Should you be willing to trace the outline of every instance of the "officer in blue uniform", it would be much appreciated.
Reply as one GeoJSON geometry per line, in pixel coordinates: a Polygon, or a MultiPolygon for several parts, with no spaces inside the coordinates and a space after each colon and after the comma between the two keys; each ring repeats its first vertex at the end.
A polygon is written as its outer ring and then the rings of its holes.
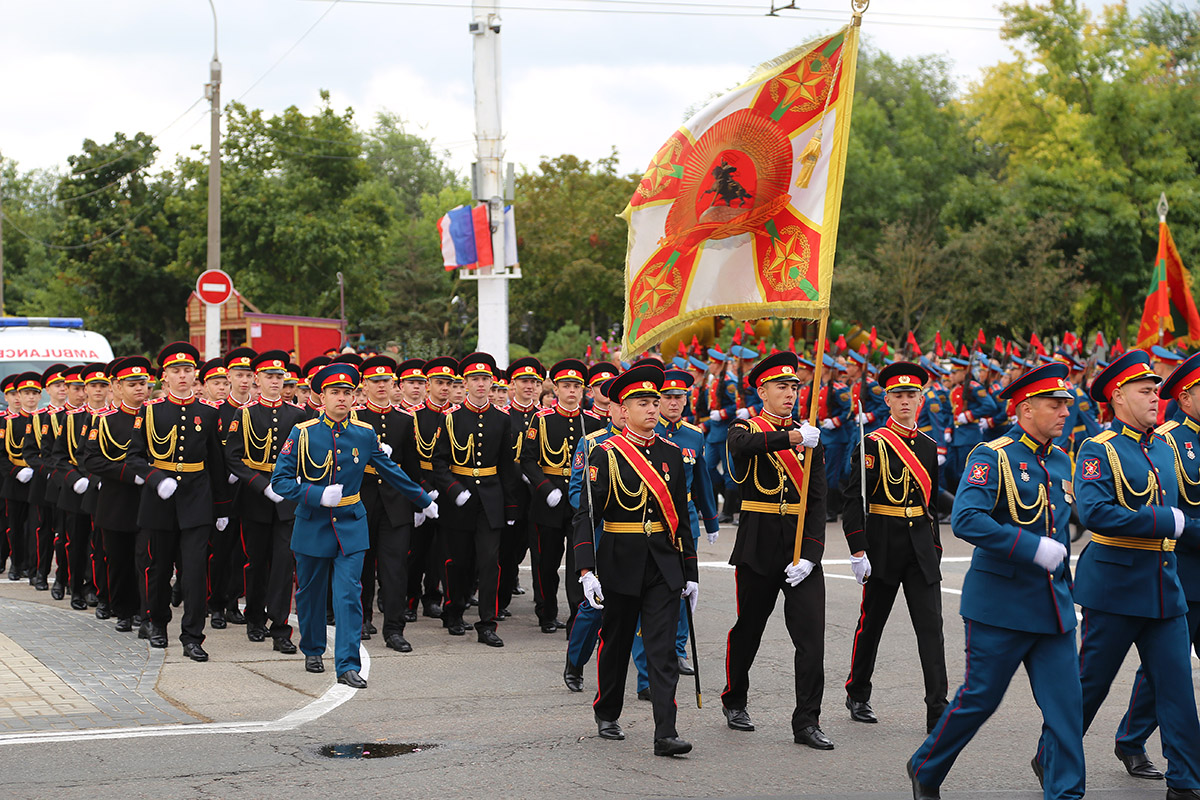
{"type": "Polygon", "coordinates": [[[706,464],[715,490],[725,489],[725,504],[721,517],[721,522],[732,522],[733,509],[737,504],[735,497],[737,487],[731,476],[726,447],[729,423],[737,417],[737,386],[735,378],[729,375],[727,368],[728,356],[717,348],[710,348],[708,370],[699,389],[699,395],[702,406],[698,403],[697,419],[705,423],[706,464]],[[723,463],[723,472],[717,467],[723,463]]]}
{"type": "Polygon", "coordinates": [[[927,738],[906,764],[915,800],[932,800],[961,751],[998,706],[1017,668],[1024,663],[1036,702],[1043,712],[1045,798],[1059,800],[1084,797],[1084,761],[1081,723],[1081,689],[1076,674],[1075,620],[1069,569],[1068,498],[1072,492],[1070,457],[1051,443],[1064,425],[1071,396],[1066,386],[1067,368],[1059,363],[1034,370],[1006,387],[1001,399],[1013,399],[1018,422],[1002,437],[974,448],[954,502],[952,533],[976,546],[964,581],[960,611],[966,630],[965,680],[927,738]]]}
{"type": "Polygon", "coordinates": [[[945,492],[945,467],[953,425],[953,421],[949,397],[938,377],[946,373],[941,367],[928,359],[922,358],[920,364],[930,376],[930,380],[923,389],[923,403],[918,416],[918,430],[930,436],[937,445],[938,478],[941,491],[945,492]]]}
{"type": "Polygon", "coordinates": [[[860,437],[860,422],[865,433],[872,433],[886,422],[889,412],[882,389],[872,376],[866,356],[856,351],[850,351],[847,366],[848,378],[851,382],[850,387],[850,402],[841,417],[843,427],[848,427],[846,450],[842,457],[841,474],[845,475],[851,467],[850,460],[852,453],[857,450],[860,437]]]}
{"type": "Polygon", "coordinates": [[[731,348],[731,355],[740,360],[742,375],[741,384],[738,389],[738,410],[744,409],[746,413],[738,413],[739,418],[748,418],[761,412],[762,402],[755,388],[749,384],[748,376],[759,356],[757,351],[749,347],[739,345],[731,348]]]}
{"type": "Polygon", "coordinates": [[[955,424],[946,465],[947,488],[953,492],[964,474],[964,467],[968,454],[981,442],[988,418],[994,417],[1000,410],[997,403],[984,386],[970,375],[970,361],[962,358],[951,358],[952,370],[951,380],[953,387],[950,392],[951,406],[955,424]]]}
{"type": "MultiPolygon", "coordinates": [[[[1159,399],[1154,389],[1161,379],[1155,374],[1145,351],[1133,350],[1112,361],[1096,378],[1090,390],[1094,401],[1110,403],[1115,419],[1111,429],[1085,442],[1079,450],[1074,479],[1079,515],[1093,537],[1078,561],[1073,594],[1084,615],[1079,661],[1083,698],[1083,732],[1090,726],[1131,646],[1137,644],[1145,675],[1156,688],[1155,705],[1164,751],[1169,762],[1167,800],[1200,799],[1200,728],[1193,691],[1185,594],[1177,573],[1176,544],[1191,546],[1200,540],[1200,520],[1188,518],[1180,508],[1172,445],[1154,431],[1159,399]]],[[[1046,751],[1040,747],[1033,767],[1046,763],[1046,751]]]]}
{"type": "MultiPolygon", "coordinates": [[[[1157,428],[1156,432],[1172,449],[1176,476],[1179,483],[1179,506],[1190,519],[1200,517],[1200,393],[1200,352],[1184,361],[1162,385],[1159,393],[1161,400],[1173,400],[1179,409],[1175,417],[1157,428]]],[[[1134,683],[1128,711],[1116,732],[1116,754],[1132,777],[1162,780],[1164,776],[1148,759],[1145,752],[1145,742],[1157,727],[1155,689],[1146,678],[1144,669],[1139,667],[1134,683]]],[[[1175,550],[1178,573],[1188,605],[1187,618],[1190,638],[1194,645],[1200,642],[1200,548],[1181,540],[1175,550]]]]}
{"type": "MultiPolygon", "coordinates": [[[[852,411],[851,389],[841,379],[844,368],[828,354],[824,354],[822,377],[826,380],[815,396],[819,411],[823,408],[824,417],[818,421],[823,430],[822,439],[826,454],[826,475],[829,497],[827,508],[827,521],[835,521],[840,508],[841,488],[849,462],[848,447],[851,435],[851,426],[846,422],[852,411]]],[[[801,409],[798,401],[792,415],[797,422],[807,419],[807,408],[801,409]]]]}
{"type": "Polygon", "coordinates": [[[384,452],[372,427],[351,417],[355,391],[361,378],[357,367],[346,363],[332,363],[320,369],[310,380],[313,392],[320,392],[323,409],[317,418],[296,425],[281,449],[270,483],[275,492],[297,504],[292,539],[297,574],[296,607],[306,671],[324,672],[322,657],[326,647],[326,604],[332,571],[334,609],[336,624],[335,661],[338,682],[359,690],[368,684],[360,675],[359,647],[362,628],[361,575],[369,538],[365,507],[358,496],[366,466],[371,465],[382,479],[401,492],[429,518],[437,518],[438,510],[431,497],[384,452]]]}

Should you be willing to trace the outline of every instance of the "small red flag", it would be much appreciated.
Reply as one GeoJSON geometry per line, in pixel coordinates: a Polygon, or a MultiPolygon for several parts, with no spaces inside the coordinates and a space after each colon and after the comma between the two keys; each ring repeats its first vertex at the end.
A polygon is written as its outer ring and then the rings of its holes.
{"type": "Polygon", "coordinates": [[[795,353],[795,336],[789,338],[788,351],[795,353]]]}
{"type": "Polygon", "coordinates": [[[840,334],[836,342],[836,348],[839,352],[847,349],[847,342],[844,335],[840,334]]]}
{"type": "Polygon", "coordinates": [[[993,351],[999,351],[1002,355],[1005,351],[1004,343],[1001,337],[997,336],[995,339],[993,347],[993,351]]]}
{"type": "Polygon", "coordinates": [[[964,343],[960,350],[960,356],[965,359],[971,357],[964,343]]]}
{"type": "Polygon", "coordinates": [[[735,331],[733,335],[732,342],[733,345],[740,345],[742,341],[742,329],[738,327],[735,331]]]}
{"type": "Polygon", "coordinates": [[[753,339],[756,335],[756,334],[750,322],[746,321],[744,325],[744,336],[753,339]]]}
{"type": "Polygon", "coordinates": [[[760,356],[766,354],[766,344],[765,340],[760,340],[758,350],[759,350],[760,356]]]}
{"type": "Polygon", "coordinates": [[[978,332],[976,341],[979,349],[981,349],[986,346],[986,337],[982,328],[980,328],[978,332]]]}
{"type": "Polygon", "coordinates": [[[1110,354],[1110,359],[1117,356],[1124,352],[1124,347],[1122,341],[1119,336],[1114,343],[1112,350],[1110,354]]]}
{"type": "Polygon", "coordinates": [[[592,346],[588,345],[586,349],[586,358],[590,359],[592,356],[592,346]]]}
{"type": "Polygon", "coordinates": [[[864,344],[860,346],[859,351],[860,355],[865,357],[869,355],[868,346],[864,343],[864,344]]]}
{"type": "Polygon", "coordinates": [[[881,345],[882,353],[885,358],[889,358],[890,354],[888,343],[885,340],[881,345]]]}
{"type": "Polygon", "coordinates": [[[1102,332],[1098,331],[1095,338],[1094,347],[1097,348],[1101,348],[1105,347],[1106,343],[1102,332]]]}
{"type": "Polygon", "coordinates": [[[869,336],[869,341],[871,349],[877,349],[877,334],[876,327],[872,326],[869,336]]]}
{"type": "Polygon", "coordinates": [[[1031,348],[1039,355],[1045,355],[1046,351],[1036,333],[1031,334],[1030,343],[1031,348]]]}

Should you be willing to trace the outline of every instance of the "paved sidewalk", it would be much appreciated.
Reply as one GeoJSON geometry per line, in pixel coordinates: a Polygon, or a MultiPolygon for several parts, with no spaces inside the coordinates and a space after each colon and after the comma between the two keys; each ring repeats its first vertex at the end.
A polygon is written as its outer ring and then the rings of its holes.
{"type": "Polygon", "coordinates": [[[162,698],[155,689],[164,658],[162,651],[155,650],[133,633],[116,633],[111,622],[103,622],[90,615],[28,601],[0,599],[0,732],[126,727],[198,721],[162,698]]]}

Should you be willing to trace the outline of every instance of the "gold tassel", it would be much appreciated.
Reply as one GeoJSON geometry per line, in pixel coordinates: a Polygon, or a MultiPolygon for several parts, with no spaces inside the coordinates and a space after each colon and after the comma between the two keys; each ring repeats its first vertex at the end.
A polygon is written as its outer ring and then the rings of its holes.
{"type": "Polygon", "coordinates": [[[819,128],[808,142],[800,157],[802,166],[795,185],[801,188],[807,188],[821,154],[822,132],[819,128]]]}

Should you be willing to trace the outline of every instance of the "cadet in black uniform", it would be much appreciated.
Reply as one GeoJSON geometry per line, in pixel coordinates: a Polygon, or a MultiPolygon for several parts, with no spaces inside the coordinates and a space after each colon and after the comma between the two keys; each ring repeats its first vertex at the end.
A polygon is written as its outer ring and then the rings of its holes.
{"type": "Polygon", "coordinates": [[[9,577],[10,581],[20,580],[35,571],[35,555],[29,546],[30,502],[30,486],[35,470],[25,462],[26,439],[34,440],[33,415],[42,390],[41,377],[39,373],[27,372],[6,379],[5,393],[15,390],[20,398],[19,410],[6,416],[3,434],[5,446],[0,458],[6,478],[4,484],[4,497],[7,502],[8,534],[12,564],[9,577]]]}
{"type": "Polygon", "coordinates": [[[458,367],[468,389],[462,406],[446,414],[432,456],[434,482],[444,500],[442,534],[447,555],[444,584],[448,602],[442,614],[452,636],[465,634],[463,616],[473,577],[477,576],[479,588],[479,622],[475,624],[479,642],[498,648],[504,643],[496,633],[497,599],[499,576],[499,548],[502,528],[516,520],[516,506],[511,502],[518,477],[512,449],[511,423],[508,415],[494,408],[488,398],[496,367],[493,357],[485,353],[474,353],[463,360],[458,367]]]}
{"type": "Polygon", "coordinates": [[[206,566],[210,531],[215,527],[222,532],[229,525],[229,475],[221,444],[217,409],[200,401],[192,392],[199,351],[186,342],[175,342],[164,347],[158,357],[166,396],[146,404],[134,422],[135,432],[126,457],[132,470],[145,481],[138,513],[138,525],[148,532],[150,556],[148,597],[151,620],[150,644],[154,647],[167,647],[166,623],[170,618],[170,581],[175,553],[179,552],[184,608],[180,637],[186,656],[199,662],[209,659],[201,644],[204,638],[206,595],[206,566]]]}
{"type": "Polygon", "coordinates": [[[593,607],[603,609],[597,670],[598,690],[592,707],[601,738],[624,739],[619,723],[632,645],[639,625],[645,648],[655,726],[654,753],[663,756],[689,753],[693,746],[677,735],[675,694],[679,666],[674,647],[682,594],[694,607],[698,596],[698,567],[691,530],[682,450],[655,434],[664,371],[654,364],[642,364],[613,379],[608,391],[610,399],[621,404],[626,415],[626,427],[592,450],[589,460],[590,491],[580,493],[580,508],[574,518],[573,547],[584,595],[593,607]],[[604,529],[597,545],[593,520],[604,529]]]}
{"type": "MultiPolygon", "coordinates": [[[[508,616],[507,609],[518,586],[518,569],[532,542],[533,530],[530,524],[528,511],[532,497],[527,483],[523,480],[518,483],[514,499],[518,516],[516,522],[502,533],[501,552],[501,584],[499,602],[502,615],[508,616]]],[[[515,360],[508,369],[508,381],[515,391],[508,411],[511,421],[514,440],[514,456],[519,463],[525,435],[539,409],[537,402],[539,392],[546,375],[545,368],[536,358],[526,357],[515,360]]],[[[538,563],[534,546],[534,559],[531,564],[535,577],[538,563]]],[[[535,595],[535,607],[541,607],[540,595],[535,595]]],[[[532,582],[536,591],[537,582],[536,577],[532,582]]]]}
{"type": "MultiPolygon", "coordinates": [[[[55,533],[58,517],[54,504],[47,502],[48,480],[53,471],[52,464],[46,463],[43,454],[49,452],[45,447],[47,440],[53,437],[51,418],[61,409],[61,401],[56,406],[53,396],[48,407],[33,414],[32,436],[25,439],[23,450],[23,457],[27,464],[34,469],[34,476],[30,483],[30,514],[33,537],[31,543],[35,571],[30,577],[30,584],[40,591],[49,590],[48,581],[50,566],[54,556],[55,533]]],[[[42,384],[46,392],[60,397],[65,395],[65,382],[62,376],[65,365],[57,364],[42,372],[42,384]]]]}
{"type": "MultiPolygon", "coordinates": [[[[439,494],[433,475],[433,448],[443,426],[445,414],[450,410],[449,397],[450,389],[458,368],[458,360],[448,357],[438,357],[427,362],[423,369],[427,384],[425,403],[414,412],[414,436],[417,448],[419,472],[412,477],[437,501],[439,494]]],[[[450,628],[450,620],[443,614],[441,581],[445,570],[440,521],[428,519],[419,530],[414,530],[410,544],[408,588],[408,607],[404,615],[407,622],[416,622],[418,603],[422,606],[423,616],[442,620],[444,627],[450,628]]]]}
{"type": "Polygon", "coordinates": [[[936,724],[947,704],[947,680],[942,622],[940,560],[942,549],[936,510],[930,506],[938,498],[937,442],[916,428],[922,389],[929,375],[917,364],[898,362],[884,367],[877,376],[890,412],[887,424],[865,437],[864,446],[867,487],[866,516],[864,520],[862,460],[857,449],[851,454],[851,467],[844,494],[843,527],[851,555],[851,567],[859,583],[864,585],[860,616],[853,641],[846,703],[852,720],[867,723],[879,721],[870,705],[872,675],[880,639],[900,585],[904,588],[924,676],[928,732],[936,724]]]}
{"type": "Polygon", "coordinates": [[[305,412],[282,400],[282,385],[287,369],[286,352],[272,349],[257,356],[250,362],[260,390],[259,398],[243,406],[225,429],[225,456],[230,474],[237,477],[238,492],[235,504],[241,524],[241,549],[245,551],[244,581],[233,579],[233,584],[244,583],[246,588],[245,619],[249,641],[261,642],[266,639],[268,618],[274,650],[287,654],[296,653],[296,646],[291,640],[292,627],[288,622],[295,571],[290,542],[296,506],[271,489],[270,481],[280,450],[295,425],[305,420],[305,412]]]}
{"type": "Polygon", "coordinates": [[[806,423],[795,426],[792,414],[798,390],[798,357],[792,352],[782,352],[763,359],[748,376],[764,404],[762,414],[747,420],[736,420],[730,425],[727,442],[733,478],[740,486],[741,508],[736,541],[729,562],[734,565],[738,618],[728,636],[726,662],[727,684],[722,694],[723,709],[730,729],[753,732],[754,726],[746,709],[750,670],[764,630],[781,590],[784,596],[784,620],[796,651],[794,660],[796,705],[792,718],[794,742],[824,751],[835,747],[818,725],[823,688],[823,661],[825,597],[821,559],[824,551],[826,488],[823,451],[819,429],[806,423]],[[793,563],[804,469],[811,470],[799,562],[793,563]]]}
{"type": "MultiPolygon", "coordinates": [[[[237,501],[241,491],[236,475],[230,471],[227,477],[232,486],[229,492],[231,514],[229,524],[224,530],[211,532],[209,568],[208,601],[213,629],[224,629],[228,623],[245,624],[247,620],[238,607],[238,599],[245,590],[243,568],[247,560],[241,541],[240,507],[237,501]]],[[[242,409],[252,401],[254,380],[253,363],[258,354],[248,346],[232,349],[225,357],[226,376],[230,385],[230,393],[218,407],[221,445],[226,448],[233,421],[241,416],[242,409]]],[[[262,641],[262,638],[251,637],[251,641],[262,641]]]]}

